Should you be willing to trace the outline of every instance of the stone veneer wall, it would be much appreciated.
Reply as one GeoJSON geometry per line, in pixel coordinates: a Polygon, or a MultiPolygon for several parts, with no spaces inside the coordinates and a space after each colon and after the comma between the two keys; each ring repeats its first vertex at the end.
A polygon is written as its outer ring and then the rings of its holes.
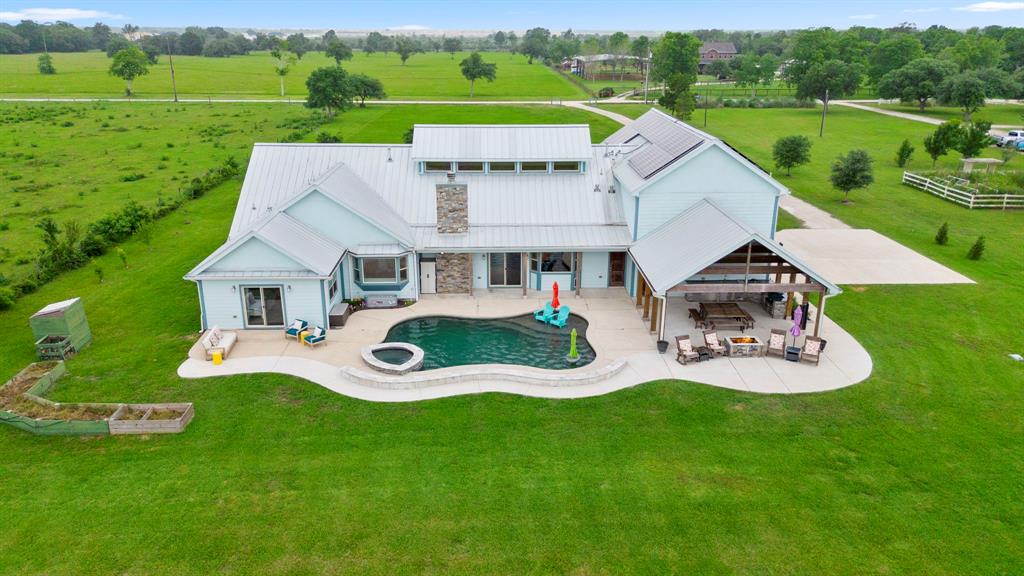
{"type": "Polygon", "coordinates": [[[448,253],[446,254],[438,254],[436,258],[437,268],[436,272],[437,292],[441,294],[470,294],[472,290],[472,254],[464,253],[448,253]]]}
{"type": "Polygon", "coordinates": [[[465,184],[448,182],[437,184],[436,189],[436,204],[437,228],[439,233],[468,233],[468,190],[465,184]]]}

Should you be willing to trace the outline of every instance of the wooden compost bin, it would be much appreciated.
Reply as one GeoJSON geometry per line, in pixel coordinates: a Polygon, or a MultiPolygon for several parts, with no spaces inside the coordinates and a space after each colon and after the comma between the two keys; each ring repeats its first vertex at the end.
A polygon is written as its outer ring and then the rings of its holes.
{"type": "Polygon", "coordinates": [[[63,359],[81,350],[91,343],[92,337],[82,302],[79,297],[49,304],[30,317],[30,325],[37,344],[37,351],[42,359],[63,359]]]}

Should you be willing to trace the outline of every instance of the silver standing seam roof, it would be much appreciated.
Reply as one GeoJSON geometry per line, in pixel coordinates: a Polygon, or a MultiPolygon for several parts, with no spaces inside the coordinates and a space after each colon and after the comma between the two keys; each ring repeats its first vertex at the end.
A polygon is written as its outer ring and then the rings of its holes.
{"type": "Polygon", "coordinates": [[[643,144],[640,149],[629,156],[627,162],[640,177],[646,180],[678,159],[693,151],[706,141],[711,140],[710,136],[693,128],[678,120],[652,109],[631,123],[618,130],[606,139],[607,143],[615,144],[636,143],[643,144]]]}
{"type": "Polygon", "coordinates": [[[656,294],[663,295],[671,288],[689,279],[705,268],[753,240],[778,255],[798,268],[808,276],[825,286],[830,294],[839,294],[840,289],[793,256],[775,241],[760,234],[743,223],[735,219],[709,199],[703,199],[637,242],[629,248],[629,252],[656,294]]]}
{"type": "Polygon", "coordinates": [[[416,124],[414,128],[411,158],[415,161],[584,161],[591,159],[592,151],[589,125],[426,125],[416,124]]]}

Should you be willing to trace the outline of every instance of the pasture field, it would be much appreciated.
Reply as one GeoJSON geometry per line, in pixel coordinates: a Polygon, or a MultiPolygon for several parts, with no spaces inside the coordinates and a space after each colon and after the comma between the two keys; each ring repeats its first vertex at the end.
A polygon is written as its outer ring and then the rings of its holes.
{"type": "MultiPolygon", "coordinates": [[[[124,81],[108,74],[110,59],[101,51],[84,53],[56,53],[52,55],[58,74],[49,76],[39,74],[36,66],[37,54],[0,55],[0,97],[120,97],[124,95],[124,81]]],[[[424,53],[412,55],[403,67],[397,54],[356,52],[351,60],[341,63],[349,73],[365,73],[380,80],[391,100],[469,100],[469,83],[462,75],[458,64],[469,53],[424,53]]],[[[179,96],[193,98],[278,98],[280,94],[275,60],[266,52],[253,52],[248,55],[223,58],[210,58],[198,56],[175,56],[173,60],[179,96]]],[[[523,100],[582,99],[587,95],[573,84],[539,62],[528,64],[525,56],[501,52],[483,53],[485,61],[497,63],[497,78],[493,83],[478,81],[474,91],[476,100],[523,100]]],[[[286,98],[305,99],[305,80],[314,69],[335,64],[334,60],[318,52],[309,52],[295,64],[285,80],[286,98]]],[[[135,80],[137,98],[170,98],[172,90],[168,58],[164,55],[148,74],[135,80]]]]}
{"type": "MultiPolygon", "coordinates": [[[[180,277],[221,242],[228,229],[242,178],[231,180],[154,224],[149,242],[126,242],[127,268],[112,254],[60,277],[0,314],[0,379],[8,378],[34,358],[26,317],[49,301],[82,296],[95,343],[71,361],[53,396],[59,401],[193,401],[197,416],[184,434],[164,437],[46,438],[0,426],[0,498],[5,503],[0,542],[0,573],[35,574],[393,574],[566,573],[589,574],[1016,574],[1024,562],[1024,456],[1018,448],[1024,428],[1024,366],[1006,357],[1019,348],[1024,290],[1024,214],[967,210],[890,182],[889,152],[904,137],[920,140],[928,126],[853,110],[834,110],[826,138],[815,143],[813,162],[781,180],[798,195],[856,225],[874,228],[978,281],[974,286],[849,286],[829,303],[829,314],[867,347],[875,363],[871,378],[851,388],[816,395],[760,396],[678,381],[658,381],[597,398],[564,401],[486,394],[403,404],[377,404],[345,398],[305,381],[275,374],[182,381],[174,371],[197,336],[199,307],[195,288],[180,277]],[[836,151],[873,144],[878,151],[878,184],[841,206],[820,175],[836,151]],[[988,236],[988,250],[979,262],[963,256],[978,233],[988,236]],[[942,221],[950,222],[951,245],[938,247],[930,240],[942,221]],[[92,267],[108,272],[99,284],[92,267]]],[[[817,131],[815,110],[715,110],[711,129],[763,165],[769,164],[771,143],[779,136],[817,131]]],[[[94,169],[88,157],[65,161],[60,171],[80,176],[94,169]]]]}
{"type": "Polygon", "coordinates": [[[591,123],[593,138],[599,142],[619,126],[614,121],[585,111],[547,106],[457,106],[447,105],[373,106],[352,109],[321,124],[311,120],[320,116],[297,104],[177,104],[136,102],[129,103],[24,104],[0,103],[0,229],[0,262],[0,273],[15,279],[30,273],[34,256],[42,246],[35,222],[47,215],[60,222],[74,218],[84,225],[121,208],[130,198],[146,205],[171,197],[188,181],[232,156],[244,165],[254,142],[277,142],[298,132],[295,141],[314,141],[320,131],[340,136],[347,142],[402,142],[403,135],[415,123],[591,123]]]}

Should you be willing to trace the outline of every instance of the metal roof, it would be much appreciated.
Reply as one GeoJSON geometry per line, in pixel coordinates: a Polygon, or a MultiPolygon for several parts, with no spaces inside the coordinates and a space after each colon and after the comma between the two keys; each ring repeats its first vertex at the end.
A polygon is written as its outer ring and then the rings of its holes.
{"type": "Polygon", "coordinates": [[[652,108],[634,121],[620,129],[606,139],[606,143],[619,144],[642,142],[638,150],[632,153],[627,160],[630,167],[642,178],[646,180],[673,162],[694,150],[712,137],[652,108]]]}
{"type": "MultiPolygon", "coordinates": [[[[247,233],[228,241],[211,254],[185,276],[190,279],[218,277],[239,277],[252,270],[239,271],[227,270],[207,271],[207,269],[236,248],[254,237],[261,240],[308,269],[308,273],[298,275],[307,276],[312,275],[322,277],[329,276],[346,251],[345,247],[312,229],[285,213],[277,212],[261,221],[247,233]]],[[[283,274],[281,270],[263,269],[262,274],[283,274]]]]}
{"type": "Polygon", "coordinates": [[[399,256],[409,252],[409,248],[396,243],[389,244],[361,244],[351,251],[354,255],[363,256],[399,256]]]}
{"type": "Polygon", "coordinates": [[[592,153],[589,125],[567,125],[414,125],[414,131],[411,158],[416,161],[497,161],[501,160],[536,161],[588,161],[592,153]]]}
{"type": "Polygon", "coordinates": [[[700,54],[713,50],[720,53],[729,53],[736,54],[737,50],[734,43],[730,42],[705,42],[700,46],[699,51],[700,54]]]}
{"type": "Polygon", "coordinates": [[[485,251],[526,251],[544,249],[560,249],[623,250],[631,244],[631,236],[626,224],[614,225],[542,226],[473,226],[466,234],[441,234],[433,227],[415,227],[418,246],[427,251],[433,250],[440,251],[462,249],[485,251]]]}
{"type": "Polygon", "coordinates": [[[840,289],[791,255],[782,246],[735,219],[709,199],[702,199],[676,217],[635,243],[629,250],[631,255],[656,294],[665,294],[667,290],[685,281],[704,269],[752,240],[770,250],[798,268],[808,276],[824,285],[832,295],[839,293],[840,289]]]}
{"type": "MultiPolygon", "coordinates": [[[[341,162],[400,218],[413,229],[436,226],[436,185],[446,181],[446,174],[418,173],[409,145],[329,144],[256,144],[250,159],[231,230],[231,238],[244,234],[265,214],[285,205],[315,186],[316,180],[341,162]]],[[[558,226],[577,232],[581,243],[588,241],[588,226],[626,225],[620,194],[607,193],[612,181],[613,151],[633,148],[588,144],[589,156],[586,173],[577,174],[457,174],[457,181],[467,185],[470,227],[487,226],[558,226]]],[[[412,234],[417,247],[422,247],[420,232],[412,234]]]]}
{"type": "Polygon", "coordinates": [[[76,297],[66,300],[49,304],[44,307],[31,316],[33,318],[44,316],[65,310],[80,300],[80,298],[76,297]]]}

